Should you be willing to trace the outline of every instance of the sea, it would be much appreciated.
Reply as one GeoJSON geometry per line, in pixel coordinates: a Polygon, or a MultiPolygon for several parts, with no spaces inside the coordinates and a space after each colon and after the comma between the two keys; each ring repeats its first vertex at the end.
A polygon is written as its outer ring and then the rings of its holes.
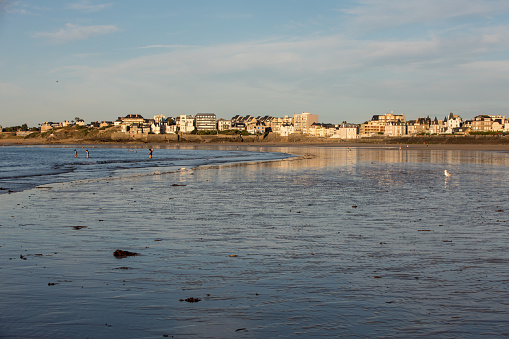
{"type": "Polygon", "coordinates": [[[377,338],[469,338],[509,336],[509,153],[502,151],[458,150],[389,146],[357,147],[323,146],[253,146],[159,145],[148,159],[148,148],[69,145],[65,146],[1,146],[0,150],[0,338],[293,338],[326,337],[377,338]],[[120,258],[113,255],[117,249],[137,254],[120,258]]]}

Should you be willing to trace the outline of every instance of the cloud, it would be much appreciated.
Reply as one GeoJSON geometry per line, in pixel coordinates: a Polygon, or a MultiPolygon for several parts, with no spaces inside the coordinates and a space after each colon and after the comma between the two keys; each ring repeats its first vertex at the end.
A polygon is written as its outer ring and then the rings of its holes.
{"type": "Polygon", "coordinates": [[[112,4],[110,3],[101,4],[91,5],[89,1],[81,1],[83,2],[70,4],[66,7],[69,9],[82,11],[87,12],[96,12],[112,6],[112,4]]]}
{"type": "Polygon", "coordinates": [[[509,2],[505,0],[450,0],[446,1],[440,0],[429,0],[425,1],[419,0],[391,1],[393,0],[359,0],[358,5],[347,9],[338,10],[348,15],[348,23],[357,30],[366,31],[372,31],[385,28],[404,26],[410,24],[428,24],[442,22],[449,19],[474,17],[485,18],[507,12],[509,11],[509,2]]]}
{"type": "Polygon", "coordinates": [[[197,46],[183,45],[146,45],[148,46],[139,47],[139,49],[143,49],[160,48],[186,48],[195,47],[197,46]]]}
{"type": "Polygon", "coordinates": [[[3,12],[7,14],[28,15],[40,15],[42,12],[47,10],[47,8],[41,7],[34,5],[24,3],[20,1],[16,1],[0,0],[0,14],[3,12]]]}
{"type": "Polygon", "coordinates": [[[38,32],[32,35],[36,38],[44,38],[49,40],[55,43],[65,43],[74,41],[85,40],[93,37],[111,33],[118,31],[118,28],[114,25],[81,26],[68,23],[65,26],[65,27],[56,32],[38,32]]]}

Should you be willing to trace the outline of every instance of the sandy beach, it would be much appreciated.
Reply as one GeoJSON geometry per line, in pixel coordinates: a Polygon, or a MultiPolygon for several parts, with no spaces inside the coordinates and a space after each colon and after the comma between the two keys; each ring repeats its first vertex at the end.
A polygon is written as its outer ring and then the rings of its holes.
{"type": "MultiPolygon", "coordinates": [[[[500,336],[508,334],[509,290],[506,280],[509,260],[507,238],[509,217],[505,182],[509,179],[507,149],[483,145],[410,145],[399,150],[399,145],[333,145],[183,144],[183,149],[220,149],[235,153],[274,151],[308,156],[281,161],[251,162],[245,165],[217,165],[160,174],[157,168],[126,176],[116,171],[107,177],[47,184],[23,192],[0,195],[0,268],[3,278],[0,282],[0,335],[7,337],[199,337],[207,338],[242,337],[344,336],[353,337],[467,337],[500,336]],[[133,252],[137,256],[115,257],[116,250],[133,252]],[[453,176],[443,176],[444,168],[453,176]]],[[[154,151],[155,159],[166,150],[154,151]]],[[[157,144],[153,147],[177,147],[157,144]]]]}

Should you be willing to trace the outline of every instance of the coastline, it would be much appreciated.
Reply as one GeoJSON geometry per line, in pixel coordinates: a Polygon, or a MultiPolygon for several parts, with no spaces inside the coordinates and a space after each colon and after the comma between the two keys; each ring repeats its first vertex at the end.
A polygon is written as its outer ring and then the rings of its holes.
{"type": "Polygon", "coordinates": [[[184,148],[189,147],[193,148],[206,149],[212,147],[226,146],[239,147],[261,147],[265,148],[280,147],[335,147],[346,148],[350,147],[361,148],[397,148],[401,147],[402,150],[408,149],[451,150],[469,150],[492,151],[509,151],[509,143],[499,143],[495,142],[491,143],[479,143],[475,142],[463,143],[433,143],[433,139],[425,139],[420,143],[371,142],[361,141],[337,141],[329,142],[317,141],[313,142],[307,141],[292,142],[278,141],[249,141],[241,142],[237,141],[225,142],[181,142],[177,143],[173,142],[169,143],[137,141],[119,141],[99,142],[95,140],[71,139],[64,139],[50,142],[42,139],[5,139],[0,139],[0,147],[11,146],[34,146],[38,145],[55,146],[77,146],[114,147],[153,148],[174,148],[179,147],[184,148]]]}

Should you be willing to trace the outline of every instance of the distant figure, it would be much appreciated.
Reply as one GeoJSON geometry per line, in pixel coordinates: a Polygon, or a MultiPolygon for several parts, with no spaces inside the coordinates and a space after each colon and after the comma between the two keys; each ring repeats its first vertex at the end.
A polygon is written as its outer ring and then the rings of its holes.
{"type": "Polygon", "coordinates": [[[149,154],[148,152],[149,156],[149,159],[153,159],[152,158],[153,149],[149,149],[149,154]]]}
{"type": "Polygon", "coordinates": [[[444,170],[444,174],[446,177],[450,177],[452,175],[446,171],[448,170],[444,170]]]}
{"type": "Polygon", "coordinates": [[[90,151],[86,150],[86,158],[89,158],[89,152],[90,151]]]}
{"type": "Polygon", "coordinates": [[[75,158],[77,158],[77,151],[75,148],[74,153],[75,158]]]}

